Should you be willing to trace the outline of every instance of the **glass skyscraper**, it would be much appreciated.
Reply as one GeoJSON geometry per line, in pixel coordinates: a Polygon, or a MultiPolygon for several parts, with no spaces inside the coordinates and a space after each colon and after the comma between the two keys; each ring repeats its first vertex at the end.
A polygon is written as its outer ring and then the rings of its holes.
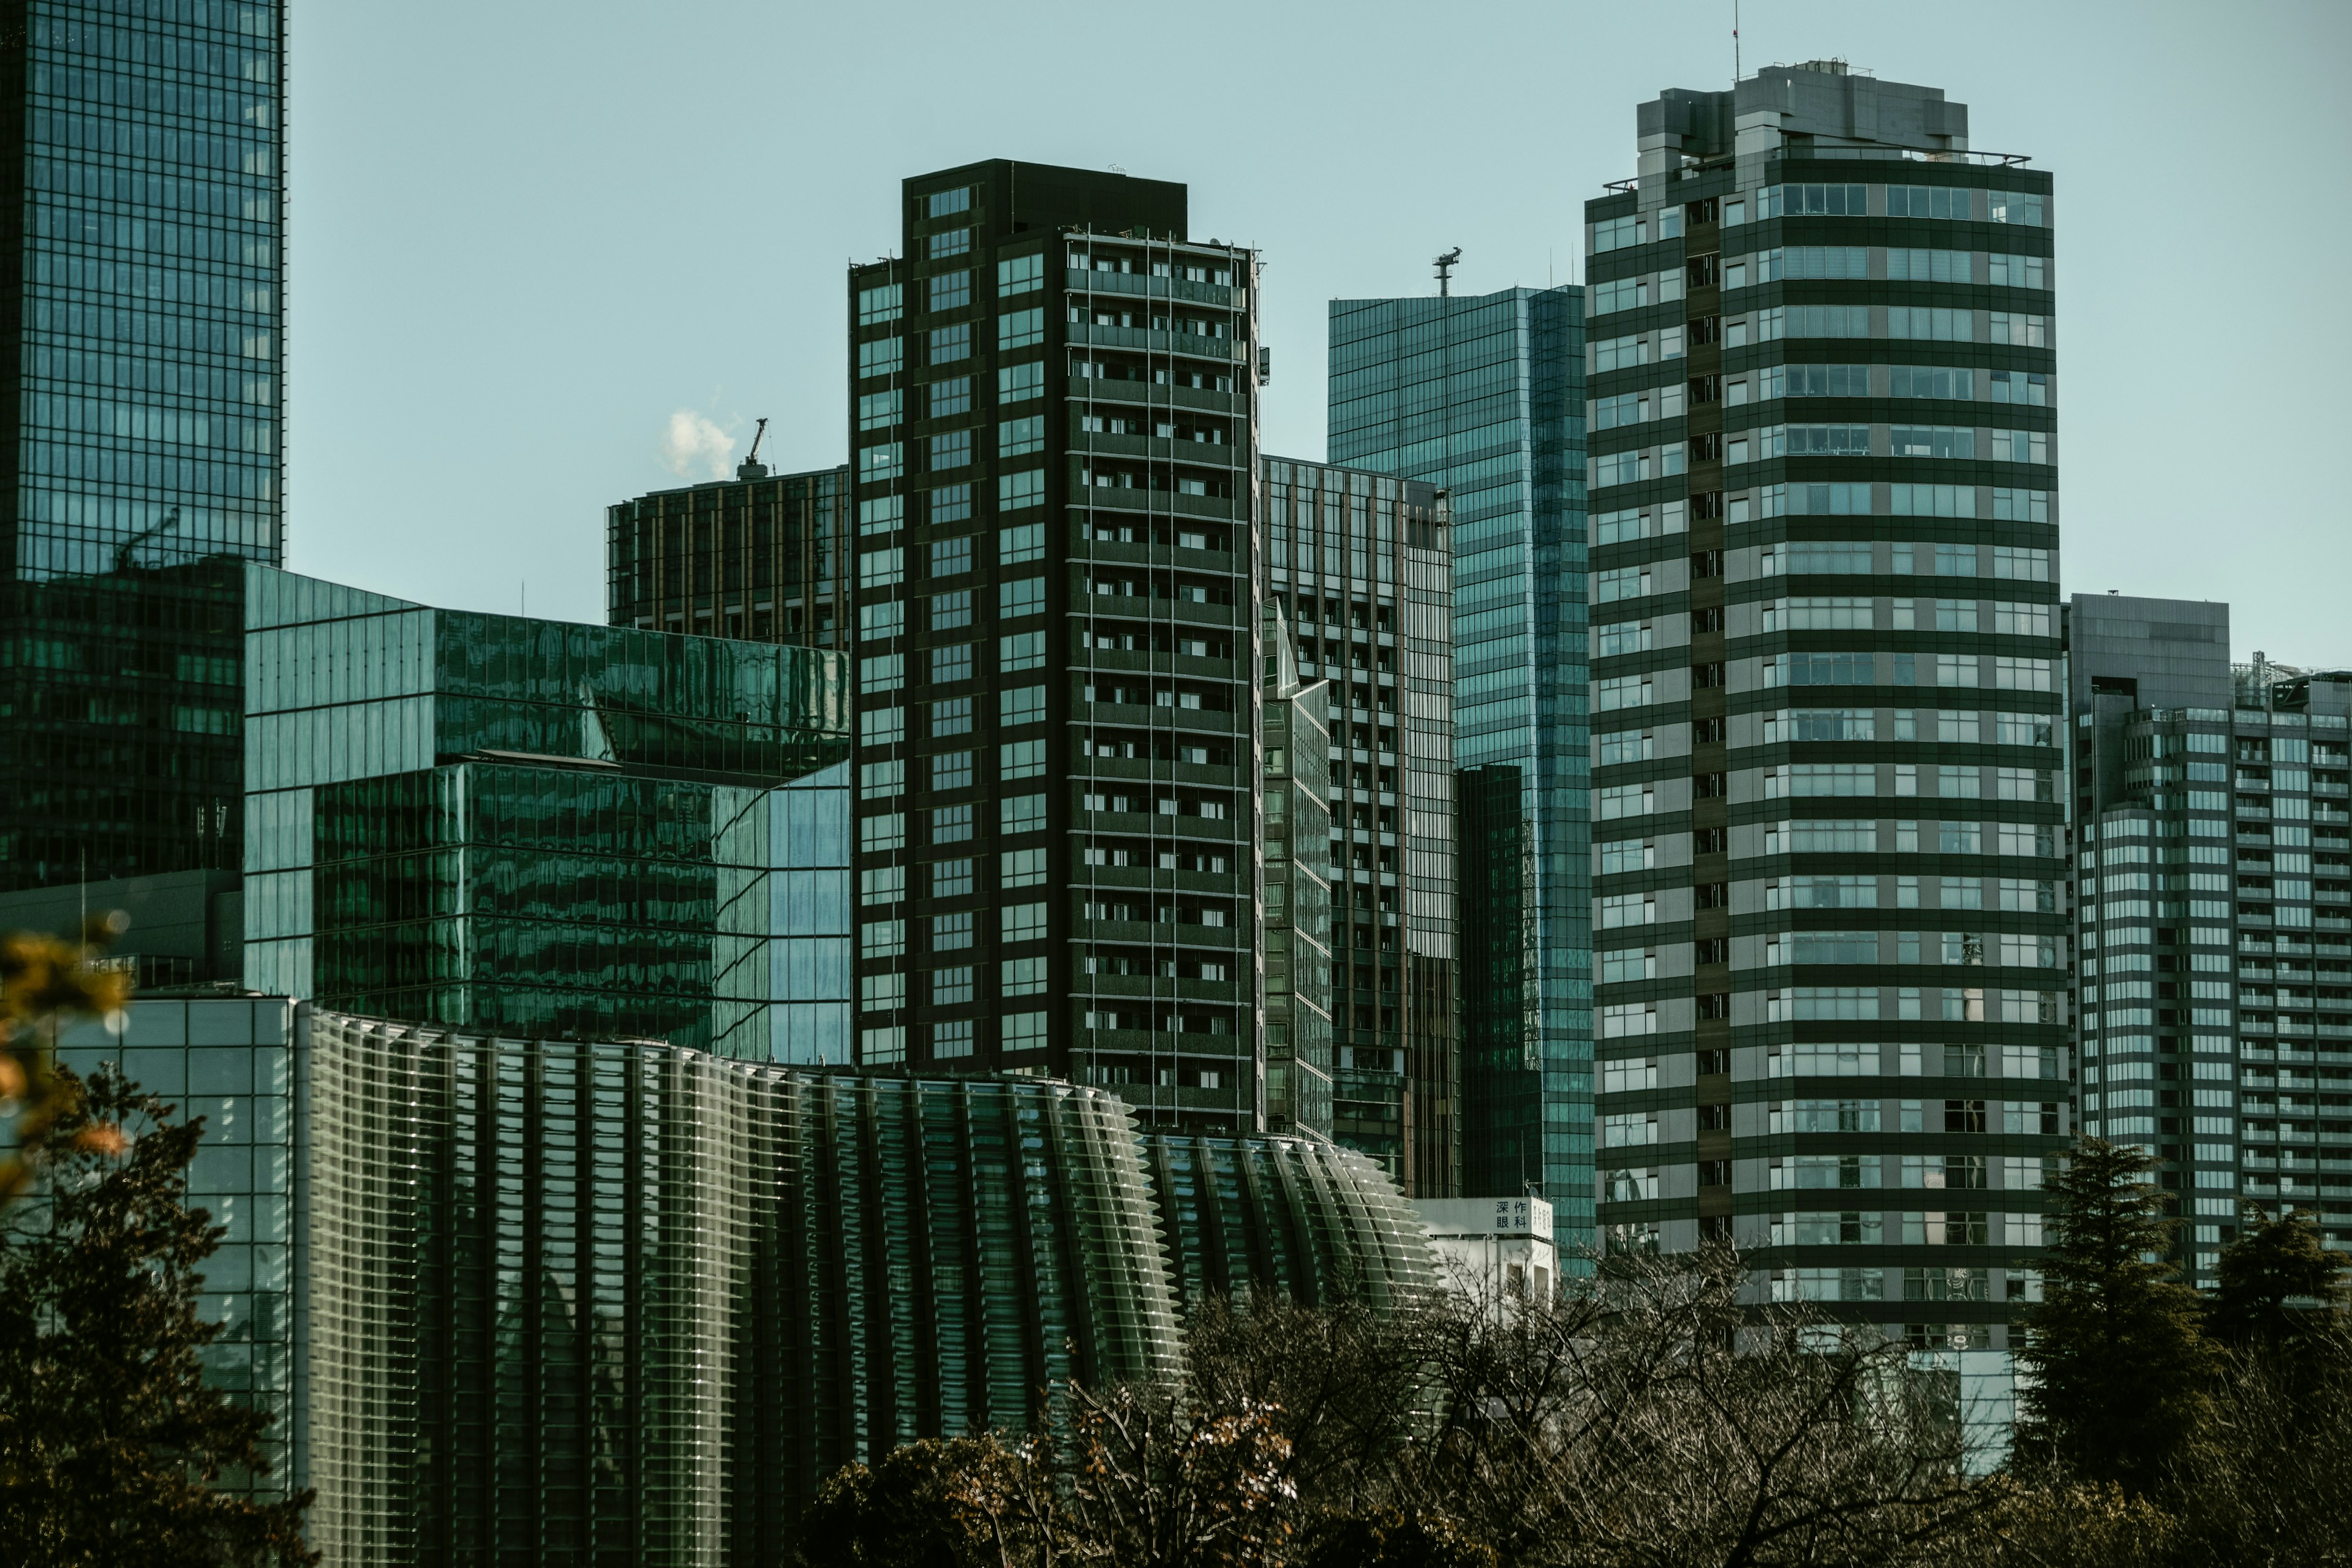
{"type": "Polygon", "coordinates": [[[1639,108],[1640,174],[1589,203],[1596,984],[1604,1229],[1613,1244],[1685,1249],[1715,1238],[1737,1243],[1780,1299],[1803,1299],[1944,1355],[2003,1352],[2017,1304],[2036,1299],[2046,1172],[2070,1142],[2060,668],[2051,175],[1968,147],[1968,110],[1936,89],[1873,79],[1823,62],[1770,68],[1725,92],[1672,91],[1639,108]]]}
{"type": "Polygon", "coordinates": [[[248,567],[246,977],[252,989],[451,1026],[643,1036],[760,1060],[841,1063],[847,1058],[849,977],[848,703],[841,655],[817,649],[436,610],[263,567],[248,567]]]}
{"type": "Polygon", "coordinates": [[[1451,515],[1453,684],[1462,972],[1461,1190],[1472,1195],[1518,1194],[1532,1184],[1554,1204],[1564,1245],[1590,1240],[1592,1200],[1584,506],[1584,336],[1581,290],[1513,289],[1485,296],[1331,301],[1329,309],[1329,460],[1428,483],[1445,493],[1451,515]]]}
{"type": "Polygon", "coordinates": [[[22,0],[5,9],[9,47],[0,57],[0,330],[11,374],[0,384],[0,542],[7,637],[0,646],[0,887],[234,868],[238,864],[239,563],[282,559],[283,6],[202,0],[100,4],[22,0]]]}

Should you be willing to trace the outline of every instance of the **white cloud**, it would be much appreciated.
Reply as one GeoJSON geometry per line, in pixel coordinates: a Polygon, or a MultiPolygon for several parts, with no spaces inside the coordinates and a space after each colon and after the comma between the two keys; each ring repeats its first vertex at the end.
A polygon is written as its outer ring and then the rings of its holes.
{"type": "Polygon", "coordinates": [[[670,416],[659,445],[664,463],[676,474],[687,479],[724,479],[730,474],[734,438],[707,416],[683,407],[670,416]]]}

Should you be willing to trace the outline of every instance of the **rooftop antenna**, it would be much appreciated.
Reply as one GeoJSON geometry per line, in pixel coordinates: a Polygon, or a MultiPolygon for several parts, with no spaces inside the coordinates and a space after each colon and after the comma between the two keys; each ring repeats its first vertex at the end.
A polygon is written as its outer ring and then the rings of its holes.
{"type": "Polygon", "coordinates": [[[748,455],[739,466],[737,475],[739,479],[762,479],[769,476],[769,468],[758,462],[757,456],[766,426],[769,421],[767,417],[759,417],[754,440],[748,455]]]}
{"type": "Polygon", "coordinates": [[[1741,77],[1741,46],[1739,27],[1740,15],[1739,0],[1733,0],[1734,15],[1734,24],[1732,34],[1735,48],[1735,71],[1734,83],[1735,89],[1741,77]]]}
{"type": "Polygon", "coordinates": [[[1463,249],[1458,246],[1447,252],[1440,255],[1434,258],[1435,276],[1440,284],[1440,298],[1448,297],[1450,292],[1450,271],[1459,262],[1463,249]]]}

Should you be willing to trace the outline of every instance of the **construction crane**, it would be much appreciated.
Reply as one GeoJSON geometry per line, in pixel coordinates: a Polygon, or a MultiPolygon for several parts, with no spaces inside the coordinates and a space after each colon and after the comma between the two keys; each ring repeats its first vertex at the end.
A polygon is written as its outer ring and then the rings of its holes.
{"type": "Polygon", "coordinates": [[[130,571],[133,564],[133,553],[142,543],[176,527],[180,521],[179,508],[173,507],[158,523],[132,536],[119,546],[116,552],[114,566],[117,572],[130,571]]]}
{"type": "Polygon", "coordinates": [[[757,456],[768,420],[766,416],[757,419],[754,440],[749,453],[738,468],[738,479],[767,478],[768,468],[758,462],[757,456]]]}

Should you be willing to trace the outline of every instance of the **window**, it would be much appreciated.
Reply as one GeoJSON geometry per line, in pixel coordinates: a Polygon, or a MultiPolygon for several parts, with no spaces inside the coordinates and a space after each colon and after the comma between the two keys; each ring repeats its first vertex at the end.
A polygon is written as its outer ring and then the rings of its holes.
{"type": "Polygon", "coordinates": [[[1000,937],[1006,942],[1042,940],[1046,934],[1046,905],[1040,903],[1004,906],[1001,912],[1000,937]]]}
{"type": "Polygon", "coordinates": [[[905,897],[906,868],[902,867],[868,868],[860,872],[860,902],[867,906],[885,906],[901,902],[905,897]]]}
{"type": "Polygon", "coordinates": [[[1597,315],[1645,305],[1649,302],[1649,280],[1645,278],[1624,278],[1593,284],[1591,313],[1597,315]]]}
{"type": "Polygon", "coordinates": [[[1008,565],[1042,560],[1044,524],[1030,523],[1003,528],[999,534],[999,564],[1008,565]]]}
{"type": "Polygon", "coordinates": [[[1758,195],[1758,219],[1800,215],[1868,216],[1867,187],[1860,184],[1791,184],[1761,188],[1758,195]]]}
{"type": "Polygon", "coordinates": [[[1970,427],[1938,426],[1897,426],[1891,428],[1891,455],[1899,458],[1926,458],[1953,459],[1972,459],[1976,457],[1974,429],[1970,427]]]}
{"type": "Polygon", "coordinates": [[[1892,217],[1928,218],[1968,222],[1971,216],[1972,192],[1969,189],[1942,186],[1891,186],[1887,187],[1887,216],[1892,217]]]}
{"type": "Polygon", "coordinates": [[[1001,743],[999,772],[1003,779],[1018,779],[1043,775],[1045,764],[1045,742],[1041,738],[1001,743]]]}
{"type": "Polygon", "coordinates": [[[930,194],[927,198],[927,216],[935,218],[969,211],[971,205],[971,187],[966,186],[930,194]]]}
{"type": "Polygon", "coordinates": [[[891,546],[876,550],[862,552],[859,558],[859,584],[861,588],[873,589],[903,582],[903,547],[891,546]]]}
{"type": "Polygon", "coordinates": [[[861,395],[858,401],[858,426],[861,430],[886,428],[900,422],[902,408],[902,392],[894,388],[884,392],[861,395]]]}
{"type": "Polygon", "coordinates": [[[973,780],[973,753],[968,751],[940,753],[930,758],[931,773],[930,788],[936,792],[969,787],[973,780]]]}
{"type": "Polygon", "coordinates": [[[999,584],[999,617],[1010,618],[1043,613],[1045,606],[1045,580],[1041,576],[1003,582],[999,584]]]}
{"type": "Polygon", "coordinates": [[[1768,552],[1765,563],[1766,574],[1779,572],[1792,575],[1826,574],[1868,574],[1874,570],[1872,546],[1864,542],[1794,542],[1780,546],[1776,554],[1768,552]]]}
{"type": "Polygon", "coordinates": [[[1890,248],[1887,253],[1889,280],[1900,280],[1965,283],[1971,281],[1972,253],[1965,250],[1890,248]]]}
{"type": "Polygon", "coordinates": [[[1897,484],[1890,487],[1891,510],[1897,516],[1974,517],[1978,515],[1976,489],[1970,486],[1897,484]]]}
{"type": "Polygon", "coordinates": [[[1044,367],[1041,362],[1000,367],[998,374],[998,397],[1001,405],[1035,399],[1043,395],[1044,367]]]}
{"type": "Polygon", "coordinates": [[[1763,617],[1765,631],[1818,629],[1870,630],[1873,626],[1873,599],[1855,597],[1811,597],[1766,602],[1763,617]]]}
{"type": "Polygon", "coordinates": [[[999,427],[998,457],[1003,458],[1019,456],[1042,451],[1044,447],[1045,418],[1040,416],[1003,421],[999,427]]]}
{"type": "Polygon", "coordinates": [[[2049,433],[2044,431],[2016,431],[1997,429],[1991,432],[1992,458],[1996,461],[2021,462],[2045,465],[2049,463],[2049,433]]]}
{"type": "Polygon", "coordinates": [[[1895,365],[1890,368],[1890,395],[1896,397],[1914,397],[1959,400],[1972,398],[1972,372],[1964,368],[1895,365]]]}
{"type": "Polygon", "coordinates": [[[1010,634],[1000,637],[1000,671],[1010,673],[1043,668],[1045,658],[1045,635],[1041,630],[1010,634]]]}
{"type": "Polygon", "coordinates": [[[971,247],[971,231],[968,227],[942,231],[929,236],[928,243],[928,257],[934,260],[969,253],[971,247]]]}
{"type": "Polygon", "coordinates": [[[1597,401],[1594,429],[1608,429],[1635,423],[1647,416],[1647,400],[1638,394],[1629,393],[1618,396],[1601,399],[1597,401]]]}
{"type": "Polygon", "coordinates": [[[1011,297],[1042,289],[1044,286],[1045,257],[1041,253],[1006,258],[999,261],[997,268],[998,293],[1000,297],[1011,297]]]}
{"type": "Polygon", "coordinates": [[[934,632],[971,626],[972,617],[972,594],[969,589],[956,592],[933,595],[930,598],[930,627],[934,632]]]}
{"type": "Polygon", "coordinates": [[[1866,456],[1870,454],[1870,427],[1865,425],[1838,425],[1831,426],[1791,426],[1759,431],[1762,457],[1820,455],[1866,456]]]}
{"type": "Polygon", "coordinates": [[[1000,858],[1000,882],[1003,887],[1012,888],[1044,885],[1045,878],[1045,851],[1042,847],[1002,851],[1000,858]]]}
{"type": "Polygon", "coordinates": [[[933,435],[929,437],[929,466],[931,470],[942,470],[970,466],[972,455],[972,431],[961,430],[933,435]]]}
{"type": "Polygon", "coordinates": [[[860,928],[860,956],[866,960],[903,955],[905,949],[906,921],[902,919],[863,922],[860,928]]]}
{"type": "Polygon", "coordinates": [[[1008,727],[1044,721],[1045,688],[1035,686],[1006,689],[1000,691],[1000,724],[1008,727]]]}
{"type": "Polygon", "coordinates": [[[1995,311],[1989,316],[1989,342],[2021,346],[2047,347],[2050,342],[2049,319],[2046,315],[2003,312],[1995,311]]]}
{"type": "Polygon", "coordinates": [[[930,702],[930,733],[935,738],[971,732],[973,722],[973,700],[968,697],[930,702]]]}
{"type": "MultiPolygon", "coordinates": [[[[934,578],[959,575],[972,569],[973,538],[967,535],[951,539],[933,541],[929,547],[929,575],[934,578]]],[[[934,522],[940,521],[935,510],[934,522]]]]}
{"type": "Polygon", "coordinates": [[[930,817],[930,843],[939,845],[969,840],[973,834],[974,808],[969,804],[933,808],[930,817]]]}
{"type": "Polygon", "coordinates": [[[1870,307],[1859,305],[1796,305],[1759,313],[1759,341],[1784,335],[1790,338],[1865,338],[1870,336],[1870,307]],[[1774,319],[1774,330],[1769,332],[1763,330],[1762,320],[1766,315],[1774,319]]]}
{"type": "Polygon", "coordinates": [[[965,376],[933,382],[929,387],[929,417],[939,418],[969,412],[971,405],[971,378],[965,376]]]}
{"type": "MultiPolygon", "coordinates": [[[[1005,995],[1044,994],[1046,984],[1046,962],[1041,954],[1003,960],[1001,965],[1000,992],[1005,995]]],[[[1040,1036],[1043,1032],[1042,1015],[1024,1015],[1040,1019],[1038,1027],[1040,1036]]]]}
{"type": "Polygon", "coordinates": [[[1871,395],[1870,367],[1865,364],[1793,364],[1783,367],[1770,367],[1779,377],[1776,390],[1759,393],[1759,399],[1780,395],[1790,397],[1817,396],[1861,397],[1871,395]]]}
{"type": "Polygon", "coordinates": [[[892,442],[860,447],[858,454],[858,482],[863,483],[883,482],[897,478],[902,471],[902,449],[899,443],[892,442]]]}
{"type": "Polygon", "coordinates": [[[1605,372],[1648,363],[1648,347],[1646,340],[1633,335],[1595,342],[1592,346],[1594,372],[1605,372]]]}
{"type": "Polygon", "coordinates": [[[863,378],[898,374],[903,366],[903,339],[897,337],[861,342],[857,346],[858,375],[863,378]]]}
{"type": "Polygon", "coordinates": [[[891,495],[866,499],[859,502],[860,535],[893,532],[904,521],[904,496],[891,495]]]}
{"type": "Polygon", "coordinates": [[[881,973],[860,976],[860,1012],[891,1011],[905,1005],[907,976],[903,973],[881,973]]]}
{"type": "Polygon", "coordinates": [[[866,694],[881,693],[900,689],[904,683],[903,654],[893,653],[865,658],[860,660],[860,692],[866,694]]]}
{"type": "Polygon", "coordinates": [[[998,319],[998,350],[1003,351],[1042,343],[1044,340],[1044,312],[1041,307],[1022,311],[1007,312],[998,319]]]}
{"type": "Polygon", "coordinates": [[[1877,903],[1876,878],[1869,876],[1816,876],[1789,878],[1784,885],[1767,881],[1767,908],[1815,909],[1875,908],[1877,903]]]}
{"type": "Polygon", "coordinates": [[[971,1002],[973,996],[973,968],[968,964],[934,970],[930,975],[930,1000],[933,1005],[948,1005],[971,1002]]]}
{"type": "Polygon", "coordinates": [[[1758,254],[1758,282],[1789,279],[1860,279],[1868,278],[1867,248],[1859,247],[1794,247],[1784,249],[1775,248],[1758,254]]]}
{"type": "MultiPolygon", "coordinates": [[[[1001,1047],[1007,1052],[1042,1049],[1047,1045],[1046,1013],[1040,1011],[1006,1015],[1002,1021],[1001,1047]]],[[[1045,984],[1042,957],[1003,960],[1007,979],[1002,989],[1005,995],[1043,994],[1045,984]],[[1017,987],[1010,978],[1015,965],[1034,966],[1023,972],[1024,978],[1017,987]]]]}
{"type": "Polygon", "coordinates": [[[880,640],[897,637],[903,633],[905,606],[902,602],[894,601],[859,605],[860,640],[880,640]]]}
{"type": "Polygon", "coordinates": [[[937,915],[932,918],[930,946],[935,952],[971,948],[973,944],[977,923],[973,913],[968,912],[937,915]]]}
{"type": "Polygon", "coordinates": [[[2042,226],[2044,223],[2044,196],[2039,193],[1996,192],[1988,193],[1989,217],[1991,222],[2042,226]]]}
{"type": "Polygon", "coordinates": [[[999,475],[999,510],[1008,510],[1043,504],[1045,497],[1045,477],[1042,469],[999,475]]]}
{"type": "Polygon", "coordinates": [[[930,867],[930,895],[935,898],[942,898],[970,895],[974,889],[974,863],[970,858],[933,862],[930,867]]]}
{"type": "Polygon", "coordinates": [[[968,306],[971,302],[971,274],[967,269],[934,276],[929,279],[929,310],[934,313],[968,306]]]}
{"type": "Polygon", "coordinates": [[[970,1057],[973,1054],[976,1027],[974,1021],[968,1019],[939,1022],[931,1026],[932,1040],[931,1053],[934,1059],[951,1059],[970,1057]]]}
{"type": "Polygon", "coordinates": [[[1994,371],[1990,373],[1990,401],[2040,406],[2048,405],[2049,379],[2045,374],[2008,371],[1994,371]]]}
{"type": "Polygon", "coordinates": [[[1008,836],[1045,830],[1045,796],[1042,794],[1004,796],[1000,802],[1000,832],[1008,836]]]}
{"type": "Polygon", "coordinates": [[[1888,337],[1897,339],[1973,342],[1973,311],[1964,309],[1889,306],[1888,310],[1888,337]]]}
{"type": "Polygon", "coordinates": [[[887,799],[903,795],[905,786],[905,763],[902,758],[860,763],[859,795],[862,799],[887,799]]]}
{"type": "Polygon", "coordinates": [[[864,816],[859,821],[859,846],[861,853],[875,853],[903,848],[906,842],[906,817],[902,812],[864,816]]]}
{"type": "Polygon", "coordinates": [[[899,320],[903,313],[902,284],[891,283],[860,290],[857,297],[858,322],[859,326],[868,326],[899,320]]]}
{"type": "Polygon", "coordinates": [[[929,681],[935,685],[971,679],[972,673],[972,644],[964,643],[933,647],[929,653],[929,681]]]}
{"type": "Polygon", "coordinates": [[[2044,522],[2049,521],[2049,493],[2044,490],[1995,487],[1992,491],[1992,514],[1995,519],[2044,522]]]}
{"type": "Polygon", "coordinates": [[[970,322],[953,326],[935,329],[929,333],[929,362],[935,365],[958,362],[969,359],[971,348],[971,328],[970,322]]]}
{"type": "Polygon", "coordinates": [[[1604,252],[1644,243],[1646,239],[1646,229],[1643,219],[1634,214],[1621,217],[1600,221],[1594,225],[1594,252],[1604,252]]]}
{"type": "Polygon", "coordinates": [[[2005,254],[1994,254],[1989,257],[1990,282],[1995,285],[2042,290],[2048,289],[2048,259],[2042,257],[2005,254]]]}

